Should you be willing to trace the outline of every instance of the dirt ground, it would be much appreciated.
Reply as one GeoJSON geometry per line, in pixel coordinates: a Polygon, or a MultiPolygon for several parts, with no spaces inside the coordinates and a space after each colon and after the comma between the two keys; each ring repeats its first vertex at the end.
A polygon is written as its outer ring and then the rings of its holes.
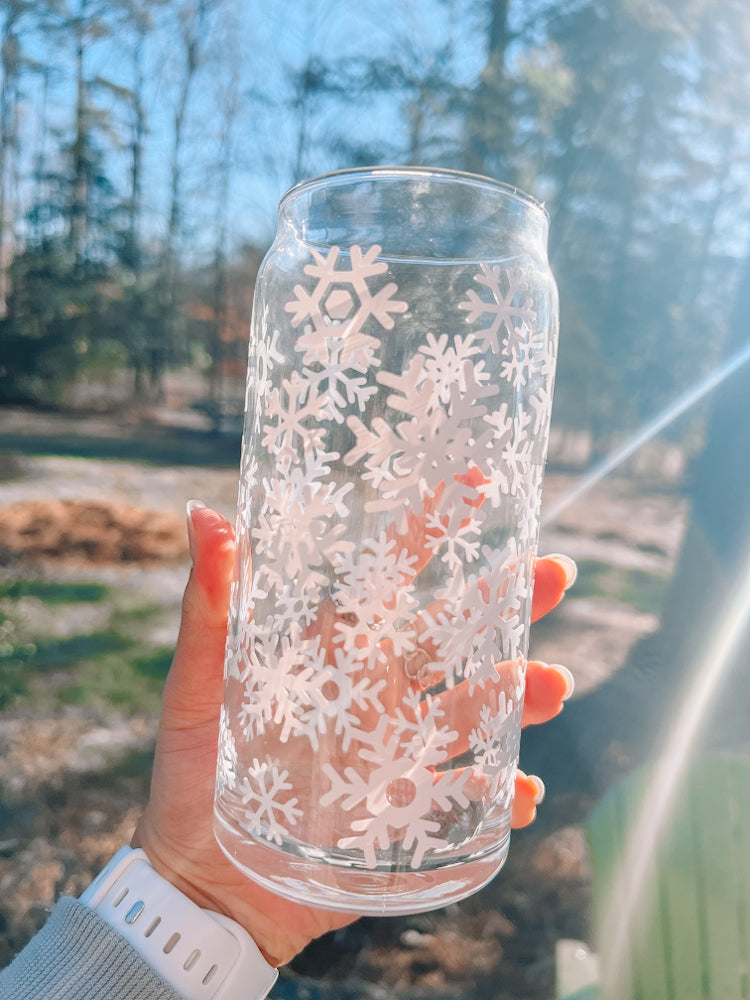
{"type": "MultiPolygon", "coordinates": [[[[274,997],[325,997],[449,997],[540,1000],[552,996],[554,942],[560,937],[585,937],[589,894],[585,844],[579,820],[588,802],[552,802],[546,820],[514,838],[508,865],[495,882],[464,904],[418,917],[363,921],[312,946],[283,975],[274,997]]],[[[158,640],[166,645],[176,637],[181,591],[188,572],[183,510],[187,499],[197,498],[233,517],[237,475],[233,465],[186,464],[190,456],[168,465],[108,458],[24,453],[22,426],[11,418],[0,431],[0,549],[0,580],[34,576],[55,580],[94,580],[145,594],[162,606],[158,640]],[[6,443],[16,434],[21,447],[11,448],[6,443]]],[[[42,713],[22,699],[5,710],[0,721],[0,963],[4,963],[41,923],[59,892],[78,893],[106,858],[128,839],[147,791],[148,762],[156,727],[155,713],[102,713],[88,706],[49,704],[42,713]]],[[[546,478],[545,505],[563,510],[541,531],[541,552],[565,552],[583,564],[609,566],[613,580],[622,572],[666,576],[672,569],[684,522],[684,504],[663,484],[613,476],[565,508],[578,477],[552,469],[546,478]]],[[[578,693],[591,690],[620,667],[633,643],[659,626],[655,612],[624,602],[614,586],[608,594],[605,578],[604,592],[570,595],[532,645],[533,657],[565,663],[575,675],[578,693]]],[[[104,437],[111,429],[102,422],[87,433],[104,437]]],[[[82,624],[68,621],[55,628],[80,628],[82,624]]]]}

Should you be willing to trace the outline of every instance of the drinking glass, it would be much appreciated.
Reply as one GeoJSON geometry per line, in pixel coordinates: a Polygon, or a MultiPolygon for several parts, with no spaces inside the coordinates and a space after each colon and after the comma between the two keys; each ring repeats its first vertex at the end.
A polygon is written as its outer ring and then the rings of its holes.
{"type": "Polygon", "coordinates": [[[294,901],[355,913],[396,914],[436,908],[478,890],[505,861],[520,735],[533,572],[556,356],[558,295],[546,259],[548,219],[543,207],[521,192],[486,178],[437,169],[379,168],[336,172],[298,185],[280,203],[277,237],[258,273],[253,313],[236,530],[237,544],[226,653],[226,696],[222,714],[215,815],[216,836],[225,853],[255,881],[294,901]]]}

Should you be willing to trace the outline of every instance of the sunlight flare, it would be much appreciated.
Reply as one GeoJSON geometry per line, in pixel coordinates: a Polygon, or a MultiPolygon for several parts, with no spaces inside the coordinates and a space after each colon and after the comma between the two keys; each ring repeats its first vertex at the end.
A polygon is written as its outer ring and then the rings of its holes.
{"type": "Polygon", "coordinates": [[[711,635],[705,649],[701,650],[697,668],[682,705],[674,720],[663,751],[652,770],[640,808],[626,841],[622,860],[613,880],[611,893],[604,919],[602,940],[607,942],[608,960],[606,964],[607,978],[613,986],[620,984],[628,954],[628,942],[639,913],[642,894],[663,828],[668,821],[681,775],[689,762],[691,748],[717,688],[724,679],[730,664],[732,654],[750,618],[750,553],[748,553],[736,592],[724,615],[711,635]]]}
{"type": "Polygon", "coordinates": [[[555,502],[542,509],[542,523],[546,527],[555,522],[562,512],[583,496],[674,421],[750,360],[750,342],[745,347],[697,383],[657,415],[640,430],[627,440],[580,478],[576,484],[555,502]]]}

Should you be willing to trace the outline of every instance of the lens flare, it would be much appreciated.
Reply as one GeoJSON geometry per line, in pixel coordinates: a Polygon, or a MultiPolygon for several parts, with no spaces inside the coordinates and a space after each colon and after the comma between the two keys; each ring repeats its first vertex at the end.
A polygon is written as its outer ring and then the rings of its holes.
{"type": "MultiPolygon", "coordinates": [[[[732,601],[708,639],[705,649],[699,651],[686,696],[669,732],[662,752],[652,768],[640,809],[628,834],[621,861],[614,875],[602,927],[601,941],[606,942],[607,960],[602,971],[606,996],[617,995],[616,988],[622,987],[630,953],[629,942],[640,911],[640,902],[662,831],[669,820],[681,776],[689,764],[689,756],[701,723],[721,682],[725,679],[734,649],[750,619],[750,555],[749,551],[732,601]]],[[[565,510],[593,488],[669,425],[750,360],[749,343],[723,364],[697,383],[576,482],[574,486],[543,511],[544,527],[554,523],[565,510]]]]}
{"type": "Polygon", "coordinates": [[[563,512],[669,425],[736,371],[750,359],[750,342],[745,347],[691,388],[650,421],[640,430],[589,471],[567,492],[554,503],[543,509],[542,518],[544,526],[552,524],[563,512]]]}
{"type": "Polygon", "coordinates": [[[612,883],[612,890],[603,919],[602,941],[607,942],[606,980],[613,986],[622,984],[629,952],[628,942],[639,912],[639,902],[662,830],[669,819],[680,777],[688,764],[690,751],[702,720],[719,685],[725,677],[733,652],[750,618],[750,553],[748,553],[734,598],[700,654],[686,697],[668,734],[665,746],[652,770],[639,812],[629,832],[621,861],[612,883]]]}

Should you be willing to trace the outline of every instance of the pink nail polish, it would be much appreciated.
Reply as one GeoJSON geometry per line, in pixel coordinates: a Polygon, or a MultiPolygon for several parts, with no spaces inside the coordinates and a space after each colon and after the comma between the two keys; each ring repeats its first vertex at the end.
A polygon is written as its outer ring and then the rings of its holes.
{"type": "Polygon", "coordinates": [[[575,690],[575,678],[571,671],[563,665],[555,663],[549,665],[554,669],[562,676],[563,676],[566,682],[566,690],[563,696],[563,701],[567,700],[571,697],[575,690]]]}
{"type": "Polygon", "coordinates": [[[186,505],[187,531],[189,548],[192,562],[195,563],[195,529],[192,516],[193,512],[198,509],[207,507],[202,501],[196,500],[189,500],[186,505]]]}
{"type": "Polygon", "coordinates": [[[547,556],[547,558],[555,560],[561,567],[564,571],[566,577],[565,590],[568,590],[576,581],[578,573],[578,569],[574,560],[568,556],[563,554],[555,553],[547,556]]]}

